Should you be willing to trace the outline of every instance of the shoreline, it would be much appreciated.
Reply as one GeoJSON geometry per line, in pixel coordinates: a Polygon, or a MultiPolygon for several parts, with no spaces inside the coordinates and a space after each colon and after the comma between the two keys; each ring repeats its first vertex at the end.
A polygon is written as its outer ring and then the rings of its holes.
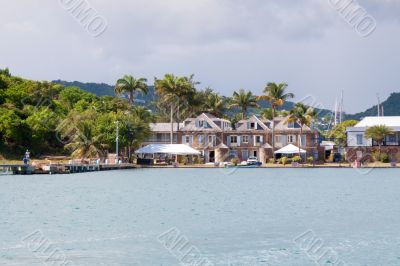
{"type": "Polygon", "coordinates": [[[213,165],[181,165],[177,166],[169,165],[147,165],[125,164],[118,165],[92,164],[75,164],[73,165],[56,163],[58,164],[49,164],[39,167],[34,165],[12,164],[0,164],[0,169],[3,174],[22,175],[70,174],[94,172],[107,171],[129,170],[134,169],[222,169],[220,170],[229,169],[234,171],[240,169],[278,169],[282,170],[289,169],[293,170],[298,169],[351,169],[363,171],[367,171],[373,169],[396,169],[400,168],[399,166],[392,166],[388,163],[383,163],[371,164],[368,166],[364,166],[360,168],[355,168],[348,164],[336,164],[330,163],[322,165],[311,165],[307,164],[294,166],[292,165],[287,165],[269,164],[257,167],[231,167],[227,168],[223,167],[217,167],[213,165]]]}

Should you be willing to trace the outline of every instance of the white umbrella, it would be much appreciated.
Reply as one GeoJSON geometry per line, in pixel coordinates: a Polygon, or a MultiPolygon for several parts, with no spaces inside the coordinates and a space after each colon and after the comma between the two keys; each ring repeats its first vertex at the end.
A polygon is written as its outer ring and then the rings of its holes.
{"type": "Polygon", "coordinates": [[[149,145],[144,147],[140,149],[135,152],[137,154],[162,154],[181,155],[199,155],[202,153],[184,144],[151,144],[149,145]]]}
{"type": "MultiPolygon", "coordinates": [[[[299,148],[296,146],[292,144],[290,144],[286,146],[276,151],[275,150],[275,154],[298,154],[299,152],[299,148]]],[[[302,149],[300,149],[300,153],[306,153],[306,151],[302,149]]]]}

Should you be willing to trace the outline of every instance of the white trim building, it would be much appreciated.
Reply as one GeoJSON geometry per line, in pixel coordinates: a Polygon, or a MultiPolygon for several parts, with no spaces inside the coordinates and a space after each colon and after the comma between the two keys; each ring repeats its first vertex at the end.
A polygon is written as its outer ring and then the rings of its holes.
{"type": "Polygon", "coordinates": [[[386,138],[383,142],[383,146],[400,146],[400,116],[385,116],[381,117],[366,117],[353,127],[346,128],[347,136],[347,147],[370,147],[377,146],[377,143],[371,139],[365,138],[365,131],[370,127],[380,125],[384,125],[392,129],[395,133],[394,135],[388,136],[386,138]]]}

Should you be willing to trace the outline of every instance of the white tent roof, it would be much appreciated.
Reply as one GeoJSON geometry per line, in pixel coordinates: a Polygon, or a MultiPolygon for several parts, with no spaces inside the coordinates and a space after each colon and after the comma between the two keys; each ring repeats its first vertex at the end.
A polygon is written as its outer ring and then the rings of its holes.
{"type": "MultiPolygon", "coordinates": [[[[275,154],[298,154],[299,152],[299,148],[292,144],[290,144],[282,148],[277,151],[275,151],[275,154]]],[[[300,149],[301,154],[302,153],[306,153],[306,151],[302,149],[300,149]]]]}
{"type": "Polygon", "coordinates": [[[136,151],[137,154],[163,154],[182,155],[198,155],[202,154],[198,151],[184,144],[151,144],[149,145],[144,147],[136,151]]]}

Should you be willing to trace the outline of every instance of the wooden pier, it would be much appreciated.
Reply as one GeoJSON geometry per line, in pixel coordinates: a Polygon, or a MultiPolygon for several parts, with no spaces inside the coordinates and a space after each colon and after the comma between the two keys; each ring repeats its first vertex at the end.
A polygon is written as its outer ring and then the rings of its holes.
{"type": "Polygon", "coordinates": [[[101,171],[106,171],[126,169],[133,169],[137,167],[132,164],[117,164],[119,165],[111,164],[53,164],[41,166],[40,167],[36,166],[20,164],[14,165],[0,165],[0,173],[7,174],[20,175],[43,174],[66,174],[81,173],[101,171]]]}

